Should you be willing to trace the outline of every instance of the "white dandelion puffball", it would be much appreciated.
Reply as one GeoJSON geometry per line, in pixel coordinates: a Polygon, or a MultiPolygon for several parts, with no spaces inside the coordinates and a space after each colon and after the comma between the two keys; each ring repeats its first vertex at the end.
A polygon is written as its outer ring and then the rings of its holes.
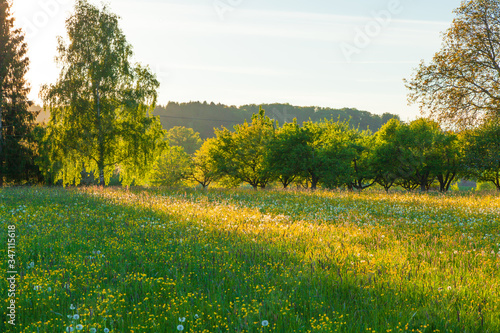
{"type": "Polygon", "coordinates": [[[269,322],[267,320],[263,320],[265,321],[262,321],[262,326],[264,326],[264,327],[269,325],[269,322]]]}
{"type": "Polygon", "coordinates": [[[183,331],[184,330],[184,326],[182,325],[178,325],[177,328],[178,331],[183,331]]]}

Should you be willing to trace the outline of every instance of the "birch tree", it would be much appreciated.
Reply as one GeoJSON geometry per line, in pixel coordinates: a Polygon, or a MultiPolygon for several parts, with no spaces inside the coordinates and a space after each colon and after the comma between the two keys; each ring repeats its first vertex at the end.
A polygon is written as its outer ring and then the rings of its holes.
{"type": "Polygon", "coordinates": [[[67,40],[58,37],[58,54],[56,61],[61,69],[57,82],[43,87],[41,95],[51,114],[47,134],[53,142],[52,157],[61,161],[63,166],[58,173],[56,179],[62,179],[64,184],[79,183],[81,170],[92,172],[98,179],[101,186],[105,185],[116,168],[120,169],[122,180],[126,186],[134,180],[138,182],[158,155],[164,144],[163,139],[165,135],[158,118],[153,116],[152,112],[156,102],[159,83],[147,67],[131,64],[132,48],[119,26],[119,17],[109,11],[108,7],[99,8],[84,0],[77,0],[74,13],[66,20],[67,40]]]}

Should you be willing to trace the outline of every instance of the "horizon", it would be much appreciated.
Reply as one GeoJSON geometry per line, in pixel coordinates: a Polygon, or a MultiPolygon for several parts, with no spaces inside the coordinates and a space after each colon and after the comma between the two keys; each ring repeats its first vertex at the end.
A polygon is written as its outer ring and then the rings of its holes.
{"type": "MultiPolygon", "coordinates": [[[[449,27],[454,16],[452,10],[461,5],[459,0],[448,0],[439,2],[403,0],[373,1],[361,0],[345,4],[339,0],[331,2],[320,0],[309,3],[282,0],[270,4],[262,0],[166,1],[150,0],[139,2],[135,0],[107,1],[110,11],[121,17],[120,26],[133,48],[135,61],[149,66],[161,83],[157,104],[165,106],[169,102],[186,103],[193,101],[204,101],[227,105],[266,104],[276,103],[337,109],[352,108],[380,115],[387,112],[399,115],[402,120],[410,120],[420,116],[417,105],[408,106],[403,79],[410,77],[422,59],[428,63],[439,49],[442,41],[441,33],[449,27]]],[[[30,70],[26,77],[32,89],[29,97],[37,104],[41,104],[38,93],[41,84],[55,83],[59,72],[53,60],[56,55],[56,36],[66,36],[64,21],[73,10],[73,0],[31,0],[12,4],[17,26],[24,29],[29,50],[30,70]]],[[[89,1],[100,6],[99,1],[89,1]]]]}

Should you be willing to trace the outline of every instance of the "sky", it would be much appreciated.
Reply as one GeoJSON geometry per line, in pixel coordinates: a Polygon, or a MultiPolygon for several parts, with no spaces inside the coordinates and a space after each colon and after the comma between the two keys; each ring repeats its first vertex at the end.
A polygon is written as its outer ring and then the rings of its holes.
{"type": "MultiPolygon", "coordinates": [[[[454,17],[453,10],[461,4],[460,0],[218,0],[109,0],[105,2],[90,0],[98,5],[106,3],[111,11],[121,16],[120,25],[134,51],[134,61],[149,66],[160,82],[158,103],[164,105],[171,101],[179,102],[204,101],[234,105],[270,103],[289,103],[294,105],[338,108],[349,107],[380,114],[388,112],[400,115],[402,120],[411,120],[419,115],[418,105],[408,106],[403,78],[410,78],[421,60],[429,62],[442,44],[442,33],[449,28],[454,17]]],[[[38,94],[41,85],[53,83],[57,80],[59,69],[54,61],[56,54],[57,36],[66,36],[65,20],[73,10],[75,0],[16,0],[12,6],[17,26],[25,30],[31,64],[27,78],[32,88],[30,97],[40,104],[38,94]]]]}

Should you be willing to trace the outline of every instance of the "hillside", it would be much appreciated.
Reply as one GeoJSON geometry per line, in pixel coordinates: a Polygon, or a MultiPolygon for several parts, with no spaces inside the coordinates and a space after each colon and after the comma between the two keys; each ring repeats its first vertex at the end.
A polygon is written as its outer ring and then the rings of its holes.
{"type": "Polygon", "coordinates": [[[230,129],[235,125],[251,119],[252,114],[257,113],[260,105],[266,110],[266,114],[271,118],[276,119],[281,125],[285,122],[290,122],[296,117],[299,124],[309,120],[315,121],[319,121],[324,119],[345,120],[351,119],[350,122],[353,127],[358,127],[363,130],[368,129],[376,131],[391,118],[395,118],[400,119],[398,115],[386,113],[382,115],[376,115],[366,111],[362,111],[352,108],[335,109],[329,108],[295,106],[288,104],[281,104],[243,105],[239,107],[212,103],[202,102],[177,103],[171,102],[166,106],[158,106],[153,113],[160,116],[163,127],[169,129],[175,126],[183,126],[192,128],[199,133],[203,139],[214,136],[214,128],[219,128],[223,126],[230,129]]]}
{"type": "MultiPolygon", "coordinates": [[[[358,127],[363,130],[368,129],[374,132],[393,117],[399,119],[398,115],[386,113],[380,116],[366,111],[361,111],[354,108],[333,109],[329,108],[295,106],[288,104],[258,104],[243,105],[239,107],[205,102],[197,102],[181,103],[171,102],[166,106],[157,106],[154,111],[154,115],[159,115],[163,126],[167,130],[177,126],[192,128],[204,139],[214,136],[214,129],[223,126],[230,129],[235,125],[243,123],[245,120],[250,121],[253,113],[258,113],[259,106],[266,110],[266,115],[276,120],[281,124],[292,121],[295,117],[300,125],[307,120],[318,121],[325,119],[344,120],[350,119],[352,127],[358,127]]],[[[37,123],[48,122],[50,115],[48,111],[44,110],[39,106],[33,106],[30,111],[41,111],[37,118],[37,123]]]]}

